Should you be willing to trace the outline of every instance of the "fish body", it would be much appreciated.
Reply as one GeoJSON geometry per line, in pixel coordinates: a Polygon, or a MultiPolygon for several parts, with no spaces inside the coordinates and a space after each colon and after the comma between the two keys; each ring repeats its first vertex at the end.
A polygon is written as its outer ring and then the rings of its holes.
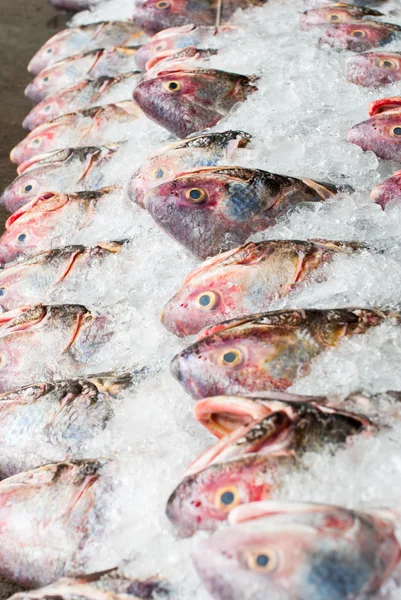
{"type": "Polygon", "coordinates": [[[8,392],[0,394],[0,417],[1,443],[0,472],[1,478],[7,477],[19,472],[37,467],[50,460],[63,460],[77,458],[88,442],[106,428],[114,413],[114,407],[117,401],[116,396],[129,386],[131,381],[129,376],[115,376],[109,375],[101,378],[79,379],[33,384],[8,392]]]}
{"type": "Polygon", "coordinates": [[[107,499],[111,502],[112,482],[108,469],[111,464],[104,460],[82,460],[49,464],[30,471],[20,473],[0,482],[0,533],[2,558],[0,568],[1,575],[25,587],[35,587],[48,584],[64,576],[71,576],[85,572],[88,562],[88,548],[93,544],[104,543],[105,517],[102,507],[107,499]]]}
{"type": "Polygon", "coordinates": [[[147,77],[136,86],[133,92],[133,98],[148,117],[178,137],[183,138],[214,125],[230,112],[237,103],[244,102],[249,95],[258,89],[253,85],[256,78],[212,69],[191,69],[181,68],[177,70],[160,71],[153,77],[150,71],[147,77]]]}
{"type": "Polygon", "coordinates": [[[87,282],[85,277],[91,269],[95,268],[107,261],[108,257],[118,255],[124,246],[124,242],[103,242],[93,246],[73,245],[45,251],[32,257],[21,260],[0,271],[0,307],[5,311],[32,303],[38,303],[51,298],[57,288],[67,284],[70,280],[80,276],[84,279],[86,288],[87,282]]]}
{"type": "Polygon", "coordinates": [[[346,63],[345,75],[348,80],[357,85],[365,87],[377,87],[390,84],[401,80],[401,52],[389,52],[373,51],[356,55],[349,58],[346,63]]]}
{"type": "MultiPolygon", "coordinates": [[[[289,403],[276,401],[265,414],[247,424],[241,425],[202,454],[189,468],[184,479],[170,496],[166,511],[167,515],[182,536],[189,536],[202,529],[213,530],[226,519],[230,511],[237,505],[255,501],[271,499],[277,491],[284,476],[291,471],[306,451],[319,452],[329,444],[335,445],[344,444],[350,436],[374,430],[366,418],[355,415],[310,402],[289,403]]],[[[234,418],[239,404],[243,398],[226,399],[224,405],[224,416],[227,420],[233,413],[234,418]]]]}
{"type": "Polygon", "coordinates": [[[20,165],[18,169],[20,174],[3,192],[0,201],[9,212],[14,212],[29,202],[51,190],[55,192],[94,191],[101,188],[105,183],[105,169],[117,154],[119,147],[119,143],[100,147],[81,147],[58,150],[44,155],[39,155],[20,165]]]}
{"type": "Polygon", "coordinates": [[[143,113],[131,99],[118,103],[105,105],[61,116],[49,122],[44,123],[33,130],[10,152],[10,159],[17,164],[25,162],[40,154],[52,152],[56,150],[86,146],[99,146],[123,141],[132,137],[137,129],[137,121],[143,113]]]}
{"type": "Polygon", "coordinates": [[[187,276],[181,288],[164,307],[161,319],[166,329],[179,336],[194,335],[204,328],[223,321],[243,315],[258,313],[268,309],[273,301],[288,294],[310,281],[315,271],[321,266],[332,260],[336,255],[356,252],[363,248],[356,243],[319,240],[302,241],[288,240],[270,240],[259,242],[250,242],[241,247],[216,256],[203,263],[187,276]]]}
{"type": "Polygon", "coordinates": [[[110,21],[94,23],[78,27],[69,28],[59,32],[49,39],[38,51],[31,60],[28,66],[28,71],[36,76],[43,69],[49,67],[57,62],[78,54],[100,49],[112,48],[116,46],[138,46],[146,40],[146,37],[136,24],[131,21],[110,21]]]}
{"type": "MultiPolygon", "coordinates": [[[[162,30],[179,27],[184,25],[211,26],[215,25],[218,11],[218,4],[217,0],[198,0],[189,2],[188,0],[137,0],[133,17],[136,24],[144,30],[148,34],[152,35],[162,30]]],[[[237,9],[245,9],[254,6],[263,6],[263,0],[229,0],[221,5],[221,17],[220,21],[224,23],[230,18],[237,9]]]]}
{"type": "Polygon", "coordinates": [[[23,123],[24,128],[31,130],[42,124],[53,120],[59,116],[84,110],[97,106],[101,106],[106,104],[117,103],[131,99],[132,90],[139,80],[140,76],[140,72],[136,72],[127,73],[114,77],[103,76],[96,79],[86,79],[79,82],[74,85],[46,97],[33,108],[28,114],[23,123]]]}
{"type": "Polygon", "coordinates": [[[283,600],[326,600],[362,599],[376,592],[391,574],[399,562],[400,548],[396,535],[396,520],[390,510],[355,511],[335,506],[278,502],[255,502],[235,509],[230,516],[231,525],[206,539],[199,540],[193,551],[194,564],[201,579],[213,598],[217,600],[257,600],[268,597],[283,600]]]}
{"type": "Polygon", "coordinates": [[[401,201],[401,171],[398,171],[389,178],[385,180],[373,188],[371,192],[371,200],[380,205],[384,210],[389,203],[391,206],[398,205],[401,201]]]}
{"type": "Polygon", "coordinates": [[[64,376],[64,370],[67,377],[75,375],[77,368],[81,368],[101,346],[111,337],[106,331],[106,318],[93,313],[82,305],[44,305],[40,304],[14,309],[0,315],[0,391],[4,392],[16,387],[30,384],[32,380],[41,381],[64,376]]]}
{"type": "Polygon", "coordinates": [[[349,23],[349,22],[354,23],[367,17],[376,16],[383,16],[382,12],[361,6],[357,6],[350,4],[339,2],[338,3],[328,4],[319,8],[310,9],[304,12],[301,17],[301,29],[308,30],[314,27],[323,26],[330,24],[349,23]]]}
{"type": "Polygon", "coordinates": [[[197,26],[193,24],[189,24],[183,26],[166,29],[156,34],[147,42],[140,47],[135,55],[135,59],[140,69],[145,70],[147,63],[152,62],[158,57],[163,56],[170,55],[188,47],[197,47],[213,36],[232,30],[234,28],[227,26],[216,27],[208,26],[197,26]]]}
{"type": "Polygon", "coordinates": [[[401,108],[380,113],[363,122],[356,125],[348,132],[347,140],[359,146],[365,151],[372,151],[379,157],[386,160],[401,161],[401,108]]]}
{"type": "Polygon", "coordinates": [[[200,134],[165,146],[149,157],[141,167],[135,172],[130,181],[128,192],[130,199],[146,209],[144,201],[148,192],[164,182],[172,179],[177,175],[188,170],[221,164],[225,160],[231,159],[237,155],[237,151],[247,145],[251,136],[243,131],[227,131],[214,133],[200,134]]]}
{"type": "Polygon", "coordinates": [[[332,47],[339,50],[349,50],[355,52],[362,52],[383,46],[401,38],[401,27],[391,23],[378,22],[372,21],[363,21],[356,23],[344,23],[328,26],[319,41],[320,44],[327,44],[332,47]]]}
{"type": "Polygon", "coordinates": [[[400,317],[398,313],[358,308],[318,310],[293,310],[279,311],[235,319],[203,331],[196,342],[180,353],[173,360],[171,366],[172,373],[180,382],[188,393],[197,398],[219,395],[237,395],[274,389],[283,390],[292,385],[297,378],[307,374],[310,370],[313,359],[325,351],[334,347],[346,337],[363,333],[387,320],[394,318],[398,324],[400,317]]]}
{"type": "Polygon", "coordinates": [[[292,207],[302,202],[310,202],[321,201],[334,196],[334,189],[305,179],[304,181],[291,177],[269,173],[265,171],[240,167],[210,167],[184,173],[150,191],[142,202],[160,227],[201,260],[225,250],[243,244],[251,234],[261,231],[276,223],[276,218],[284,214],[292,207]]]}
{"type": "Polygon", "coordinates": [[[50,192],[33,200],[14,213],[7,221],[5,225],[5,230],[0,238],[0,264],[9,263],[22,256],[32,256],[43,250],[54,248],[72,243],[75,238],[76,233],[82,231],[96,223],[97,214],[116,206],[121,196],[121,190],[117,188],[105,188],[94,192],[81,192],[69,194],[58,194],[50,192]]]}
{"type": "Polygon", "coordinates": [[[25,90],[25,95],[35,103],[39,102],[48,96],[56,93],[62,88],[67,88],[84,79],[96,79],[103,76],[115,76],[134,71],[136,66],[135,59],[135,55],[137,48],[121,46],[123,47],[117,47],[92,51],[75,55],[42,70],[28,86],[25,90]]]}

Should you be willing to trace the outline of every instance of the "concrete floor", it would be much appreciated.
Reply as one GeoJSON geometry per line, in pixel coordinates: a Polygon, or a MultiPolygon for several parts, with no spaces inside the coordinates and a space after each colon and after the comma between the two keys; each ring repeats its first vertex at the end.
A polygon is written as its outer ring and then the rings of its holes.
{"type": "MultiPolygon", "coordinates": [[[[0,0],[0,148],[0,190],[4,189],[16,176],[15,166],[9,160],[9,151],[26,135],[20,124],[32,106],[30,101],[26,99],[23,93],[31,78],[30,74],[25,70],[30,59],[40,46],[58,30],[55,26],[60,25],[60,19],[55,18],[55,10],[44,0],[0,0]]],[[[7,216],[4,210],[0,208],[0,231],[2,230],[4,221],[7,216]]]]}

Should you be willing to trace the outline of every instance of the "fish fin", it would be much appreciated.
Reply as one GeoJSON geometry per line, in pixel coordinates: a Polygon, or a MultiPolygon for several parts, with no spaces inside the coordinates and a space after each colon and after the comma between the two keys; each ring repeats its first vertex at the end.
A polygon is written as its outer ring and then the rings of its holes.
{"type": "Polygon", "coordinates": [[[334,185],[332,191],[324,184],[322,184],[307,178],[302,178],[302,180],[306,185],[314,190],[322,199],[327,200],[331,198],[335,197],[336,193],[334,185]]]}
{"type": "Polygon", "coordinates": [[[81,184],[90,171],[95,164],[101,153],[100,149],[95,151],[88,154],[86,158],[86,163],[84,169],[84,171],[77,183],[81,184]]]}
{"type": "Polygon", "coordinates": [[[74,253],[70,258],[66,267],[61,275],[54,285],[56,285],[65,279],[69,274],[73,268],[73,267],[78,259],[84,252],[83,250],[79,250],[74,253]]]}

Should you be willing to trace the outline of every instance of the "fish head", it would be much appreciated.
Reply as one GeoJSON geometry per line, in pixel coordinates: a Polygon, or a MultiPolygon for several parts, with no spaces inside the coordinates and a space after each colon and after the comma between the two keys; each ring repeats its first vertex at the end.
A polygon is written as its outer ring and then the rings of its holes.
{"type": "Polygon", "coordinates": [[[382,46],[394,40],[400,33],[395,25],[384,23],[363,21],[356,23],[344,23],[327,27],[319,41],[319,44],[327,44],[336,49],[343,49],[355,52],[361,52],[382,46]]]}
{"type": "Polygon", "coordinates": [[[379,524],[365,515],[334,506],[298,504],[271,502],[260,502],[236,507],[231,513],[229,519],[231,526],[215,533],[207,539],[199,540],[193,551],[194,564],[203,582],[214,598],[221,600],[256,600],[267,597],[279,600],[341,600],[345,598],[357,598],[362,594],[376,591],[394,568],[399,556],[400,549],[390,526],[381,536],[379,524]]]}
{"type": "Polygon", "coordinates": [[[401,171],[398,171],[389,178],[374,187],[371,193],[371,200],[380,205],[384,210],[388,204],[397,205],[401,202],[401,171]]]}
{"type": "Polygon", "coordinates": [[[199,36],[194,37],[194,33],[198,29],[194,24],[189,24],[181,27],[174,27],[166,29],[156,34],[146,43],[139,48],[135,56],[135,59],[139,67],[144,70],[147,62],[159,54],[179,49],[192,44],[199,36]]]}
{"type": "Polygon", "coordinates": [[[400,160],[401,156],[401,110],[395,110],[379,114],[367,120],[352,127],[347,136],[348,141],[360,146],[365,151],[372,151],[381,158],[387,160],[400,160]]]}
{"type": "Polygon", "coordinates": [[[29,168],[16,178],[4,191],[0,200],[7,210],[14,212],[37,197],[48,189],[49,184],[54,169],[54,165],[37,166],[33,165],[33,168],[29,168]]]}
{"type": "Polygon", "coordinates": [[[270,498],[272,493],[273,481],[269,476],[269,461],[264,457],[257,455],[249,455],[228,462],[212,464],[202,471],[188,476],[180,483],[171,495],[167,503],[166,514],[180,536],[185,537],[191,536],[200,530],[214,530],[221,522],[226,521],[229,512],[237,505],[270,498]]]}
{"type": "Polygon", "coordinates": [[[66,65],[66,61],[63,60],[56,64],[45,68],[38,73],[31,83],[26,87],[24,93],[26,97],[36,104],[48,96],[49,94],[54,92],[55,86],[55,82],[62,79],[65,74],[66,65]]]}
{"type": "Polygon", "coordinates": [[[33,129],[44,123],[51,121],[64,114],[71,113],[68,109],[69,102],[88,85],[88,80],[81,80],[73,86],[66,88],[59,92],[54,94],[51,94],[39,102],[27,115],[23,122],[23,127],[29,130],[33,129]]]}
{"type": "Polygon", "coordinates": [[[148,34],[154,34],[162,30],[168,29],[179,26],[185,25],[191,22],[186,15],[185,4],[185,0],[137,0],[133,17],[135,23],[148,34]]]}
{"type": "Polygon", "coordinates": [[[42,269],[46,263],[46,254],[40,254],[32,259],[27,259],[26,261],[12,265],[5,269],[0,270],[0,307],[7,311],[10,306],[15,307],[19,305],[23,305],[26,300],[26,285],[30,278],[34,281],[39,269],[42,269]]]}
{"type": "Polygon", "coordinates": [[[387,52],[373,51],[356,55],[349,58],[346,63],[346,76],[348,80],[357,85],[368,87],[372,87],[386,85],[401,79],[401,52],[387,52]]]}
{"type": "Polygon", "coordinates": [[[28,64],[28,72],[32,74],[36,75],[50,64],[52,64],[64,58],[65,54],[66,41],[71,34],[71,30],[67,29],[57,33],[52,37],[37,51],[28,64]]]}
{"type": "Polygon", "coordinates": [[[316,8],[305,11],[301,17],[301,27],[304,31],[314,27],[332,24],[348,23],[360,20],[367,16],[383,16],[383,14],[378,11],[371,9],[338,2],[339,3],[328,4],[327,6],[316,8]]]}
{"type": "Polygon", "coordinates": [[[63,134],[67,133],[74,120],[74,115],[71,114],[51,122],[43,124],[37,127],[24,138],[18,145],[14,147],[10,154],[11,161],[15,163],[20,164],[30,159],[39,154],[47,153],[57,147],[57,139],[62,137],[63,134]]]}
{"type": "Polygon", "coordinates": [[[174,357],[171,366],[171,371],[189,394],[196,398],[226,394],[239,395],[252,391],[275,389],[285,389],[289,385],[295,363],[291,365],[290,355],[286,357],[287,366],[283,364],[286,354],[290,353],[296,334],[291,328],[271,327],[247,326],[245,317],[243,326],[241,320],[231,321],[206,331],[206,335],[174,357]]]}
{"type": "Polygon", "coordinates": [[[147,116],[161,125],[178,137],[183,138],[214,125],[226,115],[236,103],[243,102],[250,93],[254,92],[257,88],[251,85],[252,79],[247,77],[231,73],[209,69],[190,69],[180,68],[179,70],[159,71],[156,77],[150,74],[135,87],[133,94],[134,99],[147,116]]]}

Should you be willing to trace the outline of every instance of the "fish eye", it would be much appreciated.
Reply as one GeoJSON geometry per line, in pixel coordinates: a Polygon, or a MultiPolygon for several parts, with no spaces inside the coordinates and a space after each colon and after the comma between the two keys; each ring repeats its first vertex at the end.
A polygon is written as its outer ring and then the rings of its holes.
{"type": "Polygon", "coordinates": [[[396,126],[392,128],[390,133],[391,133],[392,136],[400,137],[401,135],[401,126],[396,126]]]}
{"type": "Polygon", "coordinates": [[[45,106],[44,109],[45,112],[49,112],[51,110],[52,106],[53,105],[49,104],[45,106]]]}
{"type": "Polygon", "coordinates": [[[354,30],[351,32],[351,36],[358,38],[362,38],[366,37],[367,34],[366,33],[364,30],[354,30]]]}
{"type": "Polygon", "coordinates": [[[166,46],[166,42],[160,42],[155,48],[155,50],[159,52],[160,51],[164,50],[166,46]]]}
{"type": "Polygon", "coordinates": [[[170,92],[174,93],[178,92],[181,88],[181,86],[180,82],[173,80],[174,81],[169,81],[165,84],[165,88],[170,92]]]}
{"type": "Polygon", "coordinates": [[[235,367],[241,364],[243,360],[243,355],[241,351],[235,348],[225,350],[220,359],[220,365],[230,367],[235,367]]]}
{"type": "Polygon", "coordinates": [[[219,489],[216,494],[215,499],[215,506],[220,510],[228,512],[231,510],[241,502],[240,494],[238,488],[234,486],[227,486],[219,489]]]}
{"type": "Polygon", "coordinates": [[[19,234],[17,238],[17,242],[20,243],[24,243],[26,241],[27,235],[28,234],[23,233],[21,234],[19,234]]]}
{"type": "Polygon", "coordinates": [[[167,0],[162,0],[158,2],[157,1],[156,6],[157,8],[163,10],[169,8],[170,4],[167,0]]]}
{"type": "Polygon", "coordinates": [[[196,307],[201,310],[206,311],[213,310],[217,305],[220,299],[218,294],[212,291],[206,291],[199,294],[195,301],[196,307]]]}
{"type": "Polygon", "coordinates": [[[185,193],[187,199],[197,204],[201,204],[201,203],[205,202],[207,196],[205,191],[201,188],[192,188],[188,190],[187,189],[186,195],[185,193]]]}
{"type": "Polygon", "coordinates": [[[168,174],[168,171],[167,167],[162,166],[156,168],[152,171],[152,175],[153,179],[160,179],[164,177],[168,174]]]}
{"type": "Polygon", "coordinates": [[[6,358],[4,354],[0,354],[0,369],[2,369],[6,364],[6,358]]]}
{"type": "Polygon", "coordinates": [[[52,48],[48,48],[46,51],[47,54],[53,53],[51,52],[53,51],[52,48]]]}
{"type": "Polygon", "coordinates": [[[1,297],[5,296],[7,288],[6,286],[2,286],[4,287],[0,287],[0,297],[1,297]]]}
{"type": "Polygon", "coordinates": [[[341,20],[341,16],[335,13],[333,13],[329,15],[329,21],[332,22],[340,22],[341,20]]]}
{"type": "Polygon", "coordinates": [[[252,571],[256,571],[262,573],[269,573],[275,570],[278,564],[278,557],[275,551],[269,548],[265,548],[260,550],[248,552],[245,557],[248,566],[252,571]]]}
{"type": "Polygon", "coordinates": [[[30,183],[26,185],[25,185],[23,189],[23,193],[29,193],[34,189],[34,185],[30,183]]]}
{"type": "Polygon", "coordinates": [[[37,147],[41,144],[41,140],[42,141],[40,137],[36,137],[29,143],[29,147],[37,147]]]}
{"type": "Polygon", "coordinates": [[[393,70],[397,69],[397,63],[394,61],[389,59],[379,60],[379,66],[388,70],[393,70]]]}
{"type": "Polygon", "coordinates": [[[49,76],[45,76],[42,81],[47,83],[48,82],[50,78],[49,76]]]}

